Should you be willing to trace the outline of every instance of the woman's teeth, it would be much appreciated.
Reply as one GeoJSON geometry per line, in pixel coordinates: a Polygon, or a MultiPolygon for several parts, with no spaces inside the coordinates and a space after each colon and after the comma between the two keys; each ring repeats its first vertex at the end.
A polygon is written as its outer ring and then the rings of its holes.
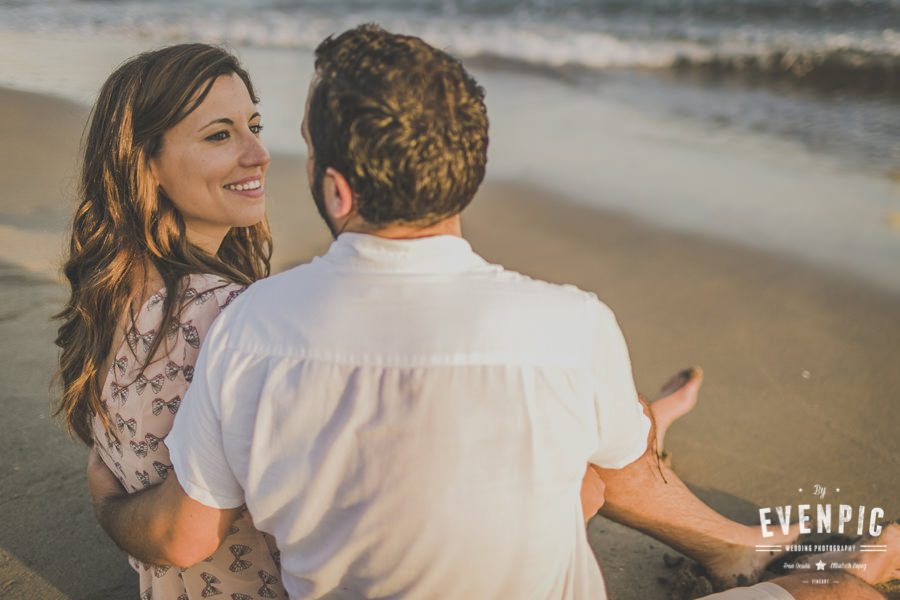
{"type": "Polygon", "coordinates": [[[260,188],[262,184],[260,180],[255,180],[242,184],[230,184],[225,186],[225,188],[230,190],[237,191],[243,191],[254,190],[260,188]]]}

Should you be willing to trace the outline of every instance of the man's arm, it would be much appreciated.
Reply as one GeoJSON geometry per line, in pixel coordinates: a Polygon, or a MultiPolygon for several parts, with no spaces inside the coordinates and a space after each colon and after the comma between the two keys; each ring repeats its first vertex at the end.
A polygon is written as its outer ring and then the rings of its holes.
{"type": "Polygon", "coordinates": [[[201,504],[186,494],[173,470],[162,484],[129,495],[93,448],[88,458],[87,477],[97,519],[106,532],[121,549],[138,559],[152,564],[188,567],[210,556],[219,546],[242,508],[217,509],[201,504]]]}

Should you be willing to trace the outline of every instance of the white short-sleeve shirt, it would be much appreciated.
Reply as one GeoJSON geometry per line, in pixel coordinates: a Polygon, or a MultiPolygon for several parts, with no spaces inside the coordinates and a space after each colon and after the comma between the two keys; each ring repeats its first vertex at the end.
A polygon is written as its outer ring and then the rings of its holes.
{"type": "Polygon", "coordinates": [[[610,468],[623,467],[643,454],[650,425],[637,399],[627,349],[612,312],[591,293],[538,281],[485,262],[461,237],[443,236],[400,241],[359,234],[342,234],[322,258],[252,285],[212,326],[198,360],[193,381],[166,442],[179,480],[191,498],[224,509],[246,503],[258,528],[274,535],[280,548],[284,585],[292,598],[605,598],[602,576],[587,541],[578,493],[587,462],[610,468]]]}

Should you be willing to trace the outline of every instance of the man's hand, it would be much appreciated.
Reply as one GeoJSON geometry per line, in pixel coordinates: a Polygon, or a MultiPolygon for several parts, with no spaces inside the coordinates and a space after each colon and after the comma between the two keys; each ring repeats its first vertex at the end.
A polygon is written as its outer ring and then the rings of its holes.
{"type": "Polygon", "coordinates": [[[582,482],[581,493],[581,501],[584,517],[586,523],[597,513],[604,503],[605,484],[599,475],[595,467],[588,465],[582,482]]]}
{"type": "Polygon", "coordinates": [[[97,520],[119,547],[139,560],[152,564],[188,567],[210,556],[225,538],[232,523],[244,507],[220,509],[204,505],[188,496],[179,483],[174,471],[160,484],[129,495],[93,448],[88,458],[87,475],[97,520]]]}
{"type": "Polygon", "coordinates": [[[96,516],[99,522],[102,510],[100,505],[109,498],[119,497],[128,494],[115,475],[107,466],[100,456],[95,444],[91,449],[88,457],[87,468],[87,480],[96,516]]]}

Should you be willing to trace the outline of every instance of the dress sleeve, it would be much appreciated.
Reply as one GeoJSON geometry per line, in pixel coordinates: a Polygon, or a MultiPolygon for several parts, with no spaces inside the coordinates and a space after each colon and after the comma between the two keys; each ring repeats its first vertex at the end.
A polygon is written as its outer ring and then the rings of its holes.
{"type": "Polygon", "coordinates": [[[593,359],[594,400],[599,438],[599,444],[589,461],[599,467],[616,469],[624,467],[637,459],[646,451],[650,422],[639,401],[633,378],[630,358],[625,340],[612,311],[593,297],[588,307],[593,325],[593,359]]]}
{"type": "Polygon", "coordinates": [[[165,440],[173,467],[182,487],[189,496],[205,505],[220,509],[233,508],[243,504],[243,493],[225,459],[219,400],[221,384],[224,375],[221,371],[221,338],[217,337],[216,316],[243,290],[238,285],[221,285],[216,286],[189,288],[186,300],[188,304],[182,312],[178,334],[184,341],[183,364],[190,368],[192,380],[179,409],[172,428],[165,440]]]}
{"type": "Polygon", "coordinates": [[[169,334],[177,339],[178,351],[183,365],[188,371],[184,375],[188,383],[192,383],[192,377],[202,345],[206,345],[207,332],[220,314],[245,288],[209,275],[192,275],[184,295],[184,301],[178,318],[170,324],[169,334]]]}

